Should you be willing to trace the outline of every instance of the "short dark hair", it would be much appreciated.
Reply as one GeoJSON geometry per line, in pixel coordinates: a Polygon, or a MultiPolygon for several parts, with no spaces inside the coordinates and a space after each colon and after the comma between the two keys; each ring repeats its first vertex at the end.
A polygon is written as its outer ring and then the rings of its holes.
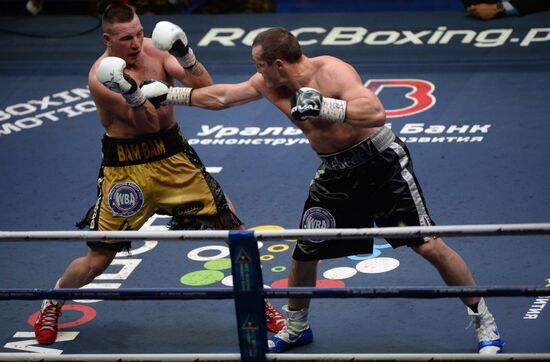
{"type": "Polygon", "coordinates": [[[122,3],[116,2],[118,3],[112,3],[108,5],[103,13],[102,20],[102,31],[108,33],[112,31],[111,26],[116,23],[127,23],[132,21],[135,15],[135,11],[133,7],[122,3]]]}
{"type": "Polygon", "coordinates": [[[273,63],[276,59],[282,59],[290,63],[295,63],[301,58],[303,54],[298,41],[294,35],[284,28],[276,27],[264,31],[257,35],[253,42],[252,46],[262,46],[262,58],[269,64],[273,63]]]}

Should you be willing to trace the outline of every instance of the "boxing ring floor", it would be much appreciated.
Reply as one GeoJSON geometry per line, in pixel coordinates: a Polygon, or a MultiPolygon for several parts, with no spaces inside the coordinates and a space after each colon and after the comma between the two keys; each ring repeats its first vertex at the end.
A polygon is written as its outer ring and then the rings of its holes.
{"type": "MultiPolygon", "coordinates": [[[[308,55],[333,54],[350,62],[377,92],[392,116],[388,120],[395,132],[408,143],[431,215],[439,225],[528,223],[548,222],[550,213],[549,104],[550,56],[547,34],[550,17],[544,12],[525,19],[500,19],[490,23],[476,22],[461,13],[381,13],[309,16],[305,18],[298,15],[143,17],[145,32],[149,34],[157,20],[171,20],[186,29],[195,52],[211,73],[215,82],[240,82],[254,72],[249,46],[241,41],[252,29],[280,25],[293,29],[314,26],[316,30],[302,35],[304,40],[317,40],[303,49],[308,55]],[[343,26],[369,29],[363,41],[348,46],[321,44],[330,31],[343,26]],[[204,40],[213,28],[241,29],[245,32],[230,46],[204,40]],[[476,36],[468,45],[454,38],[426,43],[438,28],[442,35],[450,29],[465,29],[476,36]],[[406,96],[412,86],[432,90],[416,103],[406,96]],[[488,39],[501,39],[507,28],[513,33],[500,45],[489,47],[472,45],[488,39]]],[[[43,39],[0,33],[0,106],[1,230],[74,230],[74,225],[95,200],[102,131],[86,89],[87,69],[103,49],[99,31],[62,39],[43,39]]],[[[180,125],[202,159],[225,189],[248,228],[296,228],[309,183],[319,161],[301,136],[275,108],[263,100],[220,112],[180,107],[177,112],[180,125]]],[[[29,320],[39,307],[39,301],[0,301],[0,353],[235,353],[239,351],[233,300],[166,301],[68,301],[62,317],[62,340],[48,347],[35,344],[29,320]]],[[[469,321],[459,299],[316,299],[312,301],[311,320],[315,343],[295,350],[299,353],[475,353],[477,344],[473,329],[465,330],[469,321]]],[[[103,276],[95,281],[98,287],[136,288],[219,287],[226,285],[231,274],[224,243],[189,241],[134,242],[135,252],[129,256],[119,256],[103,276]]],[[[549,236],[449,237],[445,240],[467,260],[480,286],[546,286],[550,284],[549,236]]],[[[374,254],[324,261],[319,265],[318,285],[331,287],[422,286],[444,286],[434,269],[408,248],[389,249],[383,240],[377,240],[374,254]]],[[[80,256],[87,250],[83,242],[2,242],[0,256],[0,288],[51,288],[72,258],[80,256]]],[[[486,298],[510,353],[549,353],[550,311],[546,306],[549,296],[534,297],[486,298]]],[[[285,288],[293,240],[282,240],[260,245],[265,285],[285,288]]],[[[94,19],[76,17],[57,19],[45,16],[31,19],[3,18],[3,26],[41,34],[75,32],[94,25],[94,19]]],[[[160,217],[152,220],[143,230],[162,230],[168,219],[160,217]]],[[[271,303],[280,308],[287,300],[274,298],[271,303]]]]}

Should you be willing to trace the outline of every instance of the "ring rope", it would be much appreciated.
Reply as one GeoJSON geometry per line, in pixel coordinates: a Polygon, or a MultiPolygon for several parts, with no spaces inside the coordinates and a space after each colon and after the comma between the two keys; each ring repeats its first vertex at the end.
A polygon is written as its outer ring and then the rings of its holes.
{"type": "MultiPolygon", "coordinates": [[[[273,354],[267,353],[266,361],[550,361],[550,353],[510,353],[494,355],[482,355],[471,353],[440,353],[424,354],[418,353],[366,354],[295,354],[291,353],[279,354],[273,354]]],[[[118,362],[148,362],[195,361],[199,362],[204,361],[240,361],[240,355],[236,353],[214,354],[72,354],[60,355],[25,353],[0,353],[0,361],[73,361],[118,362]]]]}
{"type": "MultiPolygon", "coordinates": [[[[82,239],[89,240],[108,240],[167,239],[220,240],[228,242],[231,257],[234,286],[232,291],[228,289],[209,294],[203,291],[147,289],[132,290],[54,289],[47,290],[33,289],[0,290],[0,299],[44,299],[49,294],[55,299],[89,299],[93,293],[93,298],[110,299],[135,299],[142,292],[141,299],[194,299],[207,297],[226,298],[234,297],[237,314],[237,325],[244,326],[251,316],[256,320],[263,320],[262,298],[266,296],[277,297],[288,297],[290,292],[295,297],[301,294],[306,297],[399,297],[424,298],[453,297],[463,295],[488,295],[495,292],[495,296],[524,295],[541,295],[550,294],[550,289],[524,286],[517,288],[472,287],[428,288],[370,288],[324,289],[310,288],[264,289],[262,280],[258,250],[256,244],[257,240],[312,238],[352,238],[442,236],[489,235],[529,235],[550,234],[550,224],[475,225],[407,227],[350,229],[271,230],[213,231],[170,231],[154,232],[132,231],[62,231],[10,232],[0,231],[0,241],[11,240],[41,240],[45,239],[68,240],[82,239]],[[76,293],[73,297],[61,294],[71,292],[76,293]]],[[[245,328],[239,328],[240,359],[244,361],[259,362],[270,360],[304,360],[304,358],[296,359],[286,359],[292,355],[268,355],[265,344],[266,326],[261,322],[258,328],[251,332],[245,328]]],[[[457,359],[457,354],[449,354],[450,359],[445,359],[443,355],[402,354],[398,355],[379,354],[375,355],[360,355],[345,355],[353,357],[329,358],[333,360],[424,360],[419,356],[428,356],[428,360],[439,360],[433,356],[443,356],[441,360],[478,360],[484,356],[465,354],[463,359],[457,359]]],[[[17,361],[30,355],[31,360],[39,356],[43,361],[54,360],[58,355],[49,356],[23,353],[17,355],[17,361]]],[[[114,355],[95,355],[90,359],[80,358],[87,355],[78,355],[77,359],[72,359],[67,355],[63,355],[60,360],[91,360],[100,361],[100,356],[110,359],[114,355]]],[[[550,354],[525,354],[525,360],[550,360],[550,354]]],[[[142,358],[147,355],[137,355],[136,359],[127,359],[135,361],[164,360],[162,355],[154,355],[152,359],[142,358]]],[[[508,353],[503,360],[519,360],[520,356],[515,359],[508,353]]],[[[328,355],[320,355],[313,360],[326,360],[328,355]]],[[[115,356],[115,360],[122,361],[120,354],[115,356]]],[[[0,359],[8,354],[0,354],[0,359]]]]}
{"type": "Polygon", "coordinates": [[[539,235],[550,234],[550,223],[529,223],[525,224],[495,224],[473,225],[434,226],[363,228],[321,229],[254,230],[235,231],[221,230],[193,231],[48,231],[0,231],[0,241],[17,240],[70,240],[81,239],[93,241],[112,240],[146,240],[150,239],[161,240],[227,240],[230,233],[251,233],[256,240],[271,240],[309,238],[362,238],[381,237],[385,238],[394,237],[447,236],[451,237],[466,236],[532,235],[539,235]]]}
{"type": "MultiPolygon", "coordinates": [[[[535,296],[550,296],[550,287],[529,287],[525,286],[509,287],[482,287],[453,286],[444,288],[414,287],[376,287],[370,288],[364,287],[330,288],[298,287],[261,289],[262,297],[273,298],[412,298],[423,299],[450,298],[471,296],[490,297],[535,296]]],[[[233,299],[235,295],[233,289],[223,288],[133,288],[119,289],[91,288],[77,289],[73,288],[53,289],[36,289],[15,288],[11,289],[0,289],[0,300],[30,300],[53,299],[94,299],[117,300],[184,300],[207,299],[233,299]]]]}

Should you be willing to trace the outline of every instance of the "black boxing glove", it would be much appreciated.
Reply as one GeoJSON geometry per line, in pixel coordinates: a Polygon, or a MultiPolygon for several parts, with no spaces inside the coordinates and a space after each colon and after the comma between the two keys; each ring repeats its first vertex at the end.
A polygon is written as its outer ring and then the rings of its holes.
{"type": "Polygon", "coordinates": [[[301,87],[293,96],[291,102],[291,113],[294,120],[299,121],[304,121],[310,118],[320,118],[332,122],[341,123],[345,121],[347,102],[342,100],[327,97],[323,97],[320,92],[315,89],[307,87],[301,87]]]}

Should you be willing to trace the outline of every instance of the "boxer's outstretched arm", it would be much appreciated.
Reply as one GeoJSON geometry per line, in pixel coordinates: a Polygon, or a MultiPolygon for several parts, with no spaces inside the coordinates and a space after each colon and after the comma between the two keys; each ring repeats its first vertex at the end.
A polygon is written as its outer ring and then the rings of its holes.
{"type": "Polygon", "coordinates": [[[253,77],[247,81],[236,84],[218,84],[197,89],[186,87],[172,87],[165,83],[158,81],[151,81],[147,80],[141,83],[141,88],[144,95],[157,107],[167,104],[178,104],[198,107],[213,110],[218,110],[260,99],[263,96],[253,84],[253,77]]]}

